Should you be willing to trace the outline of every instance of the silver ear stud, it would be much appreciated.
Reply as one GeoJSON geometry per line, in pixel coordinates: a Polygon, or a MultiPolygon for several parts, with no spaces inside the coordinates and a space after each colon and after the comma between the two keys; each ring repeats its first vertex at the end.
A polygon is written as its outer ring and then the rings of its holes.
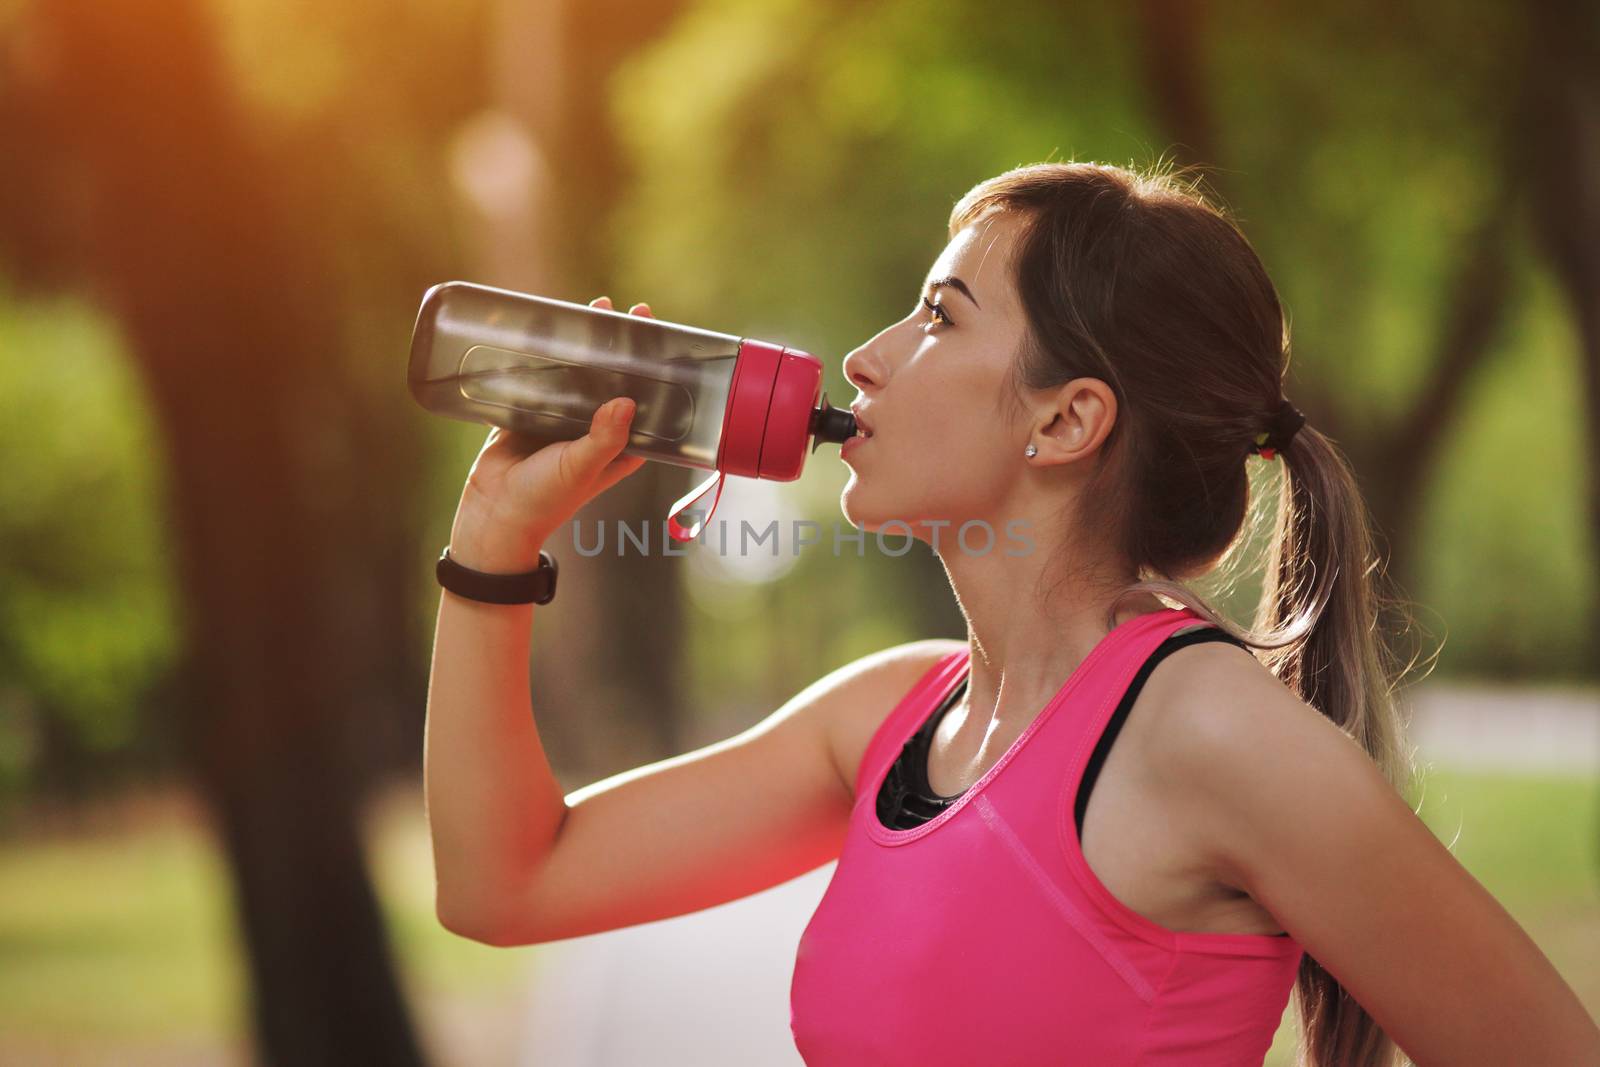
{"type": "Polygon", "coordinates": [[[1025,448],[1025,456],[1031,458],[1037,455],[1038,451],[1037,447],[1031,443],[1025,448]]]}

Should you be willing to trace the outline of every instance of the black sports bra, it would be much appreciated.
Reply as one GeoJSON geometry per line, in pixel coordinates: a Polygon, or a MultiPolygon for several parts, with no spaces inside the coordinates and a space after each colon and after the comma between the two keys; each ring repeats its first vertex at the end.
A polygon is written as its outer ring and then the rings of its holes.
{"type": "MultiPolygon", "coordinates": [[[[939,723],[966,690],[965,677],[905,744],[883,781],[876,798],[876,811],[881,824],[893,830],[906,830],[933,819],[965,793],[945,797],[932,791],[927,779],[928,750],[939,723]]],[[[1141,666],[1112,715],[1087,764],[1075,800],[1075,819],[1081,836],[1088,799],[1099,772],[1146,679],[1161,659],[1178,649],[1198,642],[1222,640],[1246,648],[1240,641],[1213,625],[1169,635],[1150,655],[1141,666]]]]}

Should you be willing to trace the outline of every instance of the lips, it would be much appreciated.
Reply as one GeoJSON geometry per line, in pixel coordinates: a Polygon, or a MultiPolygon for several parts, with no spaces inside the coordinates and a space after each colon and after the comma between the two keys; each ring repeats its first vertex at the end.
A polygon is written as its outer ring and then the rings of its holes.
{"type": "Polygon", "coordinates": [[[859,436],[867,437],[871,437],[873,433],[872,428],[865,418],[863,410],[852,407],[852,414],[854,415],[859,436]]]}

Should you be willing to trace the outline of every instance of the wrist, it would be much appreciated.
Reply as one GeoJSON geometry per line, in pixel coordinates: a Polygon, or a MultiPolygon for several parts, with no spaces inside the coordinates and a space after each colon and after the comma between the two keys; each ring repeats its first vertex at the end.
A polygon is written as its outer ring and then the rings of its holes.
{"type": "Polygon", "coordinates": [[[464,567],[487,574],[520,574],[532,571],[539,567],[543,538],[533,533],[458,527],[452,532],[448,546],[450,557],[464,567]]]}

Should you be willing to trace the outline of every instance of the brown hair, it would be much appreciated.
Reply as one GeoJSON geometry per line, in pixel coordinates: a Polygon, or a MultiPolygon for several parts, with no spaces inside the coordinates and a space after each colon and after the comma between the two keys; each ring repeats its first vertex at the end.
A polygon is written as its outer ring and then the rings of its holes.
{"type": "MultiPolygon", "coordinates": [[[[1351,469],[1333,442],[1307,423],[1278,454],[1284,467],[1255,633],[1237,627],[1180,580],[1219,570],[1231,587],[1247,535],[1252,495],[1246,460],[1281,403],[1289,334],[1273,284],[1238,224],[1185,173],[1156,165],[1142,170],[1070,161],[1021,166],[980,183],[959,200],[950,214],[950,236],[995,212],[1016,212],[1024,221],[1010,266],[1029,329],[1013,365],[1011,401],[1020,404],[1024,390],[1050,390],[1080,376],[1103,379],[1118,398],[1118,413],[1091,481],[1097,529],[1139,578],[1111,602],[1107,627],[1125,598],[1144,591],[1189,607],[1246,643],[1286,686],[1356,741],[1403,796],[1415,778],[1416,764],[1393,693],[1404,673],[1375,623],[1383,596],[1369,517],[1351,469]]],[[[1308,953],[1302,960],[1295,987],[1304,1067],[1392,1067],[1399,1050],[1375,1022],[1308,953]]]]}

